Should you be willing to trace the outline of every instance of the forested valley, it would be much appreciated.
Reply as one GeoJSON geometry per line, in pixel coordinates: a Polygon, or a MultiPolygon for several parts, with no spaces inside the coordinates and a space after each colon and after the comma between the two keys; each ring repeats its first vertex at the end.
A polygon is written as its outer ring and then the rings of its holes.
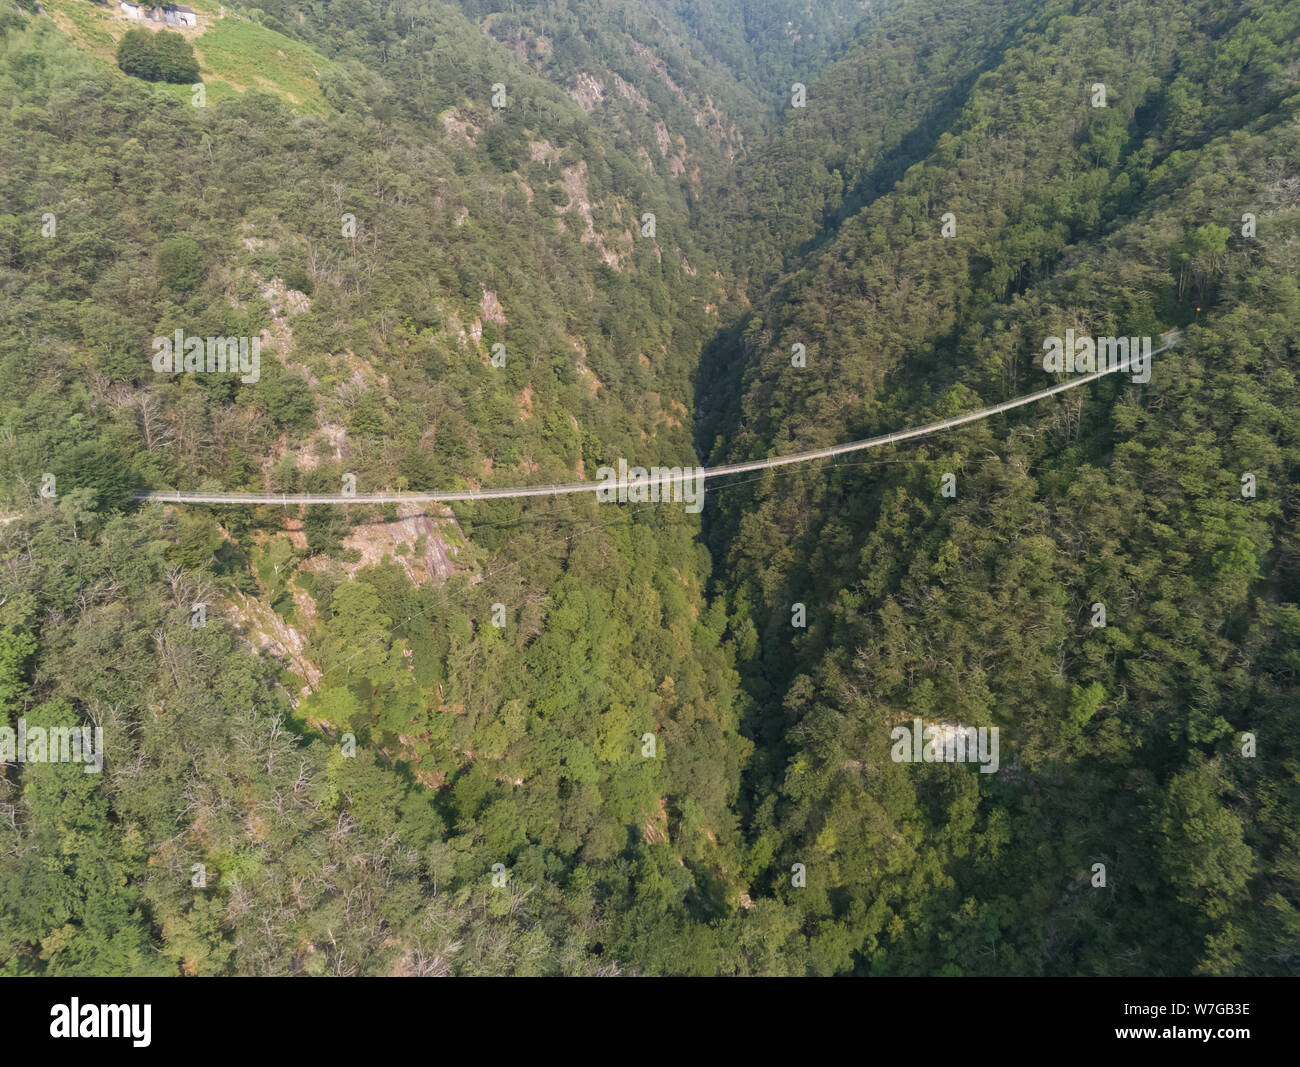
{"type": "Polygon", "coordinates": [[[275,0],[195,7],[197,27],[171,27],[193,50],[199,82],[152,80],[118,55],[133,16],[95,0],[0,1],[0,727],[102,729],[103,768],[0,756],[0,975],[1294,975],[1300,966],[1300,8],[1284,0],[539,0],[275,0]],[[704,510],[575,496],[461,503],[214,506],[139,500],[147,490],[372,494],[584,482],[616,462],[714,466],[853,441],[991,406],[1065,379],[1043,369],[1043,338],[1178,334],[1142,383],[1123,373],[921,441],[709,482],[704,510]],[[891,736],[917,719],[998,729],[1000,767],[898,761],[891,736]],[[156,351],[173,334],[259,340],[256,373],[158,372],[156,351]]]}

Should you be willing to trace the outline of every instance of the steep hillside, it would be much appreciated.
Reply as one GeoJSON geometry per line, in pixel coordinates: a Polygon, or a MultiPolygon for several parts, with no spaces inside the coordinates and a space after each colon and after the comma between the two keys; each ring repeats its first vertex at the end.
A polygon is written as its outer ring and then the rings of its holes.
{"type": "MultiPolygon", "coordinates": [[[[1053,3],[1022,20],[922,158],[889,191],[817,236],[821,248],[766,298],[718,361],[743,371],[739,411],[714,458],[741,458],[859,438],[982,406],[1044,385],[1043,340],[1066,333],[1148,335],[1186,325],[1184,346],[1158,358],[1145,385],[1123,376],[1015,415],[834,467],[777,471],[720,499],[709,537],[724,565],[714,581],[735,592],[756,757],[746,777],[746,818],[767,887],[823,932],[816,968],[884,973],[1280,973],[1296,963],[1295,623],[1300,597],[1295,491],[1300,220],[1299,17],[1293,4],[1053,3]],[[914,719],[1000,727],[1002,771],[987,775],[893,761],[890,729],[914,719]],[[808,891],[792,892],[784,874],[795,860],[808,865],[808,891]],[[794,603],[805,605],[806,629],[790,625],[794,603]],[[792,366],[792,345],[806,346],[806,366],[792,366]],[[1108,888],[1092,888],[1101,863],[1108,888]]],[[[851,113],[856,93],[834,68],[812,94],[837,124],[851,113]]],[[[858,180],[837,175],[830,193],[800,187],[814,219],[858,180]]],[[[854,174],[892,166],[888,141],[876,141],[854,174]]]]}
{"type": "MultiPolygon", "coordinates": [[[[650,966],[644,945],[666,942],[663,931],[728,912],[740,895],[733,802],[746,745],[736,732],[735,675],[719,636],[724,617],[703,600],[706,556],[692,540],[699,523],[681,508],[599,508],[594,501],[483,506],[420,522],[387,509],[138,509],[130,494],[146,486],[337,490],[351,478],[358,491],[576,480],[613,461],[691,463],[691,372],[726,290],[690,230],[681,189],[616,146],[575,102],[450,8],[440,9],[436,46],[382,59],[372,45],[335,49],[319,82],[329,110],[311,114],[255,87],[198,106],[111,69],[49,17],[7,9],[3,15],[0,276],[7,311],[0,360],[3,493],[20,514],[0,527],[5,715],[37,725],[90,716],[105,730],[108,772],[93,782],[66,765],[32,765],[0,782],[8,829],[0,870],[0,966],[8,973],[379,973],[423,970],[474,929],[501,946],[455,962],[458,972],[595,971],[650,966]],[[258,341],[261,359],[236,373],[159,372],[156,340],[177,332],[258,341]],[[489,873],[495,863],[514,873],[514,904],[500,911],[489,873]],[[76,810],[94,847],[73,855],[67,813],[76,810]]],[[[711,960],[687,943],[670,969],[710,970],[711,960]]]]}

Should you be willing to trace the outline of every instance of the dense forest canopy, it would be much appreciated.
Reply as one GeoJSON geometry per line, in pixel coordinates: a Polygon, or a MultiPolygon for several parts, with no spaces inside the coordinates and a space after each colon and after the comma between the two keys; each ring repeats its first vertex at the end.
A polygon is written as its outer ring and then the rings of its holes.
{"type": "Polygon", "coordinates": [[[1300,6],[1281,0],[543,0],[284,0],[197,8],[197,27],[136,25],[113,4],[0,0],[0,727],[34,737],[72,727],[98,737],[102,769],[0,752],[0,975],[453,974],[1284,975],[1300,968],[1300,440],[1300,6]],[[976,410],[1064,379],[1043,368],[1045,337],[1164,335],[1182,332],[1142,383],[1122,374],[941,435],[852,457],[710,481],[704,511],[578,496],[418,508],[405,505],[213,507],[140,502],[149,489],[370,493],[574,482],[616,462],[711,465],[821,447],[976,410]],[[998,768],[897,759],[896,731],[918,720],[998,731],[998,768]],[[157,369],[158,346],[174,337],[255,342],[256,374],[157,369]]]}

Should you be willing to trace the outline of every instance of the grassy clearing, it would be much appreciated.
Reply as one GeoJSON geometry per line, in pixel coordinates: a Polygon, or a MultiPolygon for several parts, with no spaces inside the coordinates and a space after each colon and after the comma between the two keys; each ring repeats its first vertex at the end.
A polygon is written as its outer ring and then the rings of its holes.
{"type": "MultiPolygon", "coordinates": [[[[321,114],[330,111],[319,86],[319,76],[333,70],[335,65],[314,50],[250,21],[232,16],[217,17],[211,10],[189,4],[201,17],[200,29],[181,31],[196,49],[209,106],[252,89],[275,94],[300,111],[321,114]]],[[[43,0],[44,9],[75,46],[100,59],[116,70],[116,46],[125,31],[135,25],[154,30],[158,24],[132,22],[122,18],[116,0],[100,4],[85,0],[43,0]]],[[[190,85],[155,85],[157,91],[188,101],[191,93],[190,85]]]]}
{"type": "Polygon", "coordinates": [[[282,96],[304,111],[322,113],[328,110],[317,78],[333,68],[333,64],[314,50],[249,21],[226,18],[216,20],[211,28],[194,41],[205,79],[210,71],[214,80],[219,80],[242,92],[252,88],[282,96]]]}

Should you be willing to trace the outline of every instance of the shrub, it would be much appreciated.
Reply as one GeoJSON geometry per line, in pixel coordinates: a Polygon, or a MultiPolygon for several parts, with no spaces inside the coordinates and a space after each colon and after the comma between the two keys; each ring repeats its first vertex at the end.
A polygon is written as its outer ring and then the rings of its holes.
{"type": "Polygon", "coordinates": [[[287,289],[298,291],[308,296],[312,296],[313,288],[312,283],[306,271],[301,268],[291,268],[285,274],[283,280],[287,289]]]}

